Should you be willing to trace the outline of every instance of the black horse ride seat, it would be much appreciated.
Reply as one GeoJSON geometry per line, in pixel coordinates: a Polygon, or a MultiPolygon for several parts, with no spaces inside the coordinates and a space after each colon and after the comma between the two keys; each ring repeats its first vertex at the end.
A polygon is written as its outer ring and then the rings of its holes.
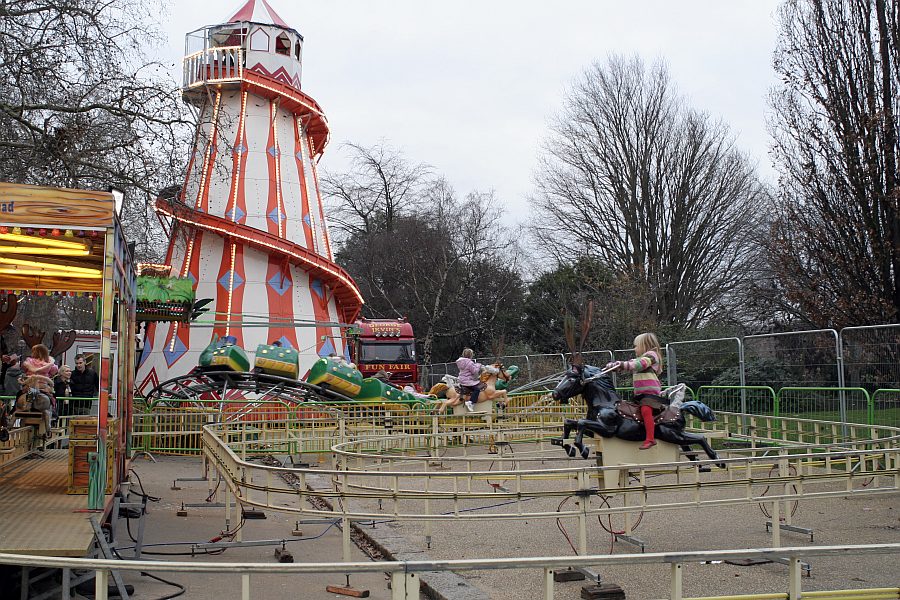
{"type": "MultiPolygon", "coordinates": [[[[661,410],[654,409],[654,424],[661,424],[674,423],[679,420],[681,412],[679,408],[668,405],[666,398],[658,397],[653,397],[658,399],[664,406],[661,410]]],[[[617,412],[624,418],[633,420],[639,422],[643,422],[639,404],[625,401],[619,401],[616,405],[617,412]]]]}

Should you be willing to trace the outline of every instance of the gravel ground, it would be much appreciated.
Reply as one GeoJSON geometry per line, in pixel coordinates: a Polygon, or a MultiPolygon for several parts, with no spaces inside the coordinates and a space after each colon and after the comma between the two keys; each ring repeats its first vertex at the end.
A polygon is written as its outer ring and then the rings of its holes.
{"type": "MultiPolygon", "coordinates": [[[[573,551],[554,520],[492,520],[443,522],[432,525],[432,547],[426,548],[422,523],[392,522],[388,518],[361,528],[375,539],[388,535],[405,556],[422,560],[435,559],[572,555],[573,551]]],[[[773,542],[758,504],[645,513],[634,535],[646,541],[648,552],[656,552],[770,547],[773,542]]],[[[160,462],[138,461],[135,467],[149,493],[163,497],[148,514],[146,542],[207,540],[224,528],[224,508],[188,508],[188,518],[174,516],[181,503],[202,503],[208,493],[206,482],[184,482],[182,491],[169,490],[176,477],[197,477],[200,473],[199,458],[160,457],[160,462]]],[[[802,501],[792,519],[795,525],[814,529],[815,545],[900,543],[900,494],[890,494],[802,501]]],[[[753,566],[721,564],[692,564],[684,566],[684,593],[686,597],[787,591],[787,566],[772,563],[753,566]]],[[[803,591],[900,586],[900,561],[895,554],[862,559],[852,557],[813,559],[811,577],[803,577],[803,591]]],[[[518,600],[541,597],[541,573],[535,570],[459,572],[461,578],[494,600],[518,600]]],[[[669,566],[660,565],[631,570],[620,567],[602,569],[603,581],[620,585],[631,599],[663,598],[668,596],[669,566]]],[[[324,577],[268,577],[254,583],[253,598],[338,598],[325,592],[325,585],[344,583],[324,577]]],[[[303,525],[305,537],[323,537],[290,545],[296,561],[340,561],[341,531],[303,525]]],[[[236,598],[239,579],[161,575],[188,586],[187,598],[236,598]]],[[[289,537],[296,517],[269,512],[266,519],[245,522],[244,540],[289,537]]],[[[611,542],[611,536],[595,521],[589,523],[589,553],[597,554],[638,552],[632,545],[611,542]]],[[[273,547],[229,549],[224,555],[197,557],[202,560],[272,562],[273,547]]],[[[160,598],[174,588],[137,576],[128,576],[137,588],[136,599],[160,598]]],[[[353,576],[352,585],[370,590],[372,598],[390,598],[383,575],[353,576]]],[[[555,598],[578,598],[585,582],[557,583],[555,598]]],[[[526,510],[556,510],[560,499],[528,500],[526,510]]],[[[783,531],[782,546],[811,545],[808,536],[783,531]]],[[[569,459],[557,458],[560,449],[549,449],[545,467],[571,465],[569,459]]],[[[477,597],[470,592],[444,585],[444,598],[477,597]]],[[[404,502],[402,510],[425,512],[423,502],[404,502]]],[[[575,543],[577,528],[574,518],[562,523],[575,543]]],[[[502,481],[473,481],[473,490],[491,491],[490,484],[502,481]]],[[[432,502],[432,513],[451,510],[450,503],[432,502]]],[[[354,500],[353,507],[376,510],[377,503],[354,500]]],[[[471,509],[499,504],[487,499],[468,505],[471,509]]],[[[721,471],[704,475],[709,482],[726,478],[721,471]]],[[[492,506],[493,511],[515,511],[515,505],[492,506]]],[[[535,486],[563,486],[563,482],[549,480],[535,486]]],[[[612,528],[622,528],[622,517],[613,517],[612,528]]],[[[669,502],[678,498],[661,494],[658,499],[669,502]]],[[[355,550],[354,560],[365,560],[365,555],[355,550]]],[[[524,455],[528,448],[516,447],[517,454],[524,455]]],[[[664,482],[667,476],[659,476],[652,483],[664,482]]],[[[411,463],[401,468],[413,470],[411,463]]]]}
{"type": "MultiPolygon", "coordinates": [[[[232,548],[219,555],[177,556],[150,556],[149,552],[187,552],[190,546],[152,546],[156,544],[176,542],[205,542],[218,535],[225,526],[224,507],[187,507],[188,517],[179,517],[175,514],[183,502],[187,505],[204,503],[208,494],[207,483],[202,481],[179,482],[180,491],[170,490],[175,478],[195,478],[202,475],[201,459],[197,458],[157,456],[158,463],[140,459],[133,464],[148,494],[161,497],[160,501],[149,504],[145,534],[145,558],[150,559],[222,562],[248,562],[275,563],[275,546],[232,548]]],[[[268,511],[265,519],[246,520],[242,532],[244,540],[288,539],[287,548],[293,555],[295,562],[340,562],[342,553],[341,531],[336,527],[302,524],[303,538],[291,536],[297,516],[268,511]]],[[[326,592],[327,585],[345,585],[346,581],[342,575],[318,575],[314,576],[256,576],[251,579],[253,600],[278,600],[290,598],[347,598],[326,592]]],[[[204,600],[240,598],[241,581],[239,576],[166,573],[155,574],[185,586],[183,598],[204,600]]],[[[175,592],[176,588],[137,574],[125,574],[125,581],[135,586],[135,600],[158,599],[175,592]]],[[[351,583],[355,588],[369,590],[371,599],[389,599],[391,595],[386,577],[380,573],[352,575],[351,583]]],[[[352,560],[365,561],[370,559],[354,546],[352,560]]]]}
{"type": "MultiPolygon", "coordinates": [[[[412,550],[424,551],[433,559],[572,555],[573,550],[557,526],[556,520],[445,521],[433,526],[431,549],[425,548],[423,524],[412,522],[389,523],[393,534],[401,531],[412,550]]],[[[740,505],[645,513],[634,535],[646,541],[646,552],[760,548],[773,546],[772,535],[765,530],[767,518],[757,504],[740,505]]],[[[810,500],[801,502],[792,518],[793,525],[813,529],[814,545],[807,535],[782,531],[782,546],[900,543],[900,493],[810,500]]],[[[755,593],[787,592],[788,570],[784,564],[771,563],[753,566],[722,564],[692,564],[684,566],[684,593],[686,597],[755,593]]],[[[802,578],[803,591],[900,586],[900,560],[896,554],[863,559],[854,557],[812,559],[811,576],[802,578]]],[[[541,573],[534,570],[494,570],[459,574],[497,600],[516,600],[541,597],[541,573]]],[[[660,564],[634,570],[622,567],[602,568],[603,581],[620,585],[630,598],[663,598],[668,596],[669,566],[660,564]]],[[[589,554],[626,554],[640,551],[624,542],[612,543],[612,536],[595,520],[589,524],[589,554]]],[[[584,582],[557,583],[555,598],[578,598],[584,582]]],[[[525,510],[555,510],[560,500],[530,500],[525,510]]],[[[577,522],[572,518],[561,523],[576,544],[577,522]]],[[[401,505],[404,512],[424,511],[424,503],[406,502],[401,505]]],[[[806,490],[840,489],[840,484],[807,484],[806,490]]],[[[662,502],[681,500],[685,497],[662,493],[653,497],[662,502]]],[[[452,510],[451,504],[432,502],[432,513],[452,510]]],[[[704,482],[727,479],[722,471],[704,475],[704,482]]],[[[473,490],[490,491],[489,481],[473,482],[473,490]]],[[[613,517],[611,529],[622,529],[623,517],[613,517]]],[[[487,510],[515,512],[515,505],[493,507],[487,510]]],[[[374,509],[376,504],[354,501],[354,507],[374,509]]],[[[544,466],[565,466],[566,460],[548,460],[544,466]]],[[[663,483],[674,478],[662,475],[651,483],[663,483]]],[[[703,493],[726,497],[727,489],[703,493]]],[[[481,506],[497,504],[485,499],[481,506]]],[[[409,464],[399,469],[413,470],[409,464]]],[[[441,487],[433,482],[431,490],[441,487]]],[[[552,481],[545,485],[563,485],[552,481]]]]}

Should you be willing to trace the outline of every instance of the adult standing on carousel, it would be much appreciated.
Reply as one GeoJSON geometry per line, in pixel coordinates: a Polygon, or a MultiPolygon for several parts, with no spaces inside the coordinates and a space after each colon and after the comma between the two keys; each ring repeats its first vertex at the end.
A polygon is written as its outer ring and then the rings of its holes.
{"type": "Polygon", "coordinates": [[[75,369],[71,375],[70,386],[72,398],[94,398],[98,397],[99,391],[99,377],[96,371],[88,366],[84,354],[77,354],[75,357],[75,369]]]}

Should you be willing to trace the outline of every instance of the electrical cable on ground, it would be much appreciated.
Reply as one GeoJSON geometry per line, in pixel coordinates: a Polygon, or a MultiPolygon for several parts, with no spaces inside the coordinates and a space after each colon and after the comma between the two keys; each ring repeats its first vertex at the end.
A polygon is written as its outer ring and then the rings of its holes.
{"type": "MultiPolygon", "coordinates": [[[[170,595],[163,596],[155,600],[169,600],[181,596],[186,593],[186,588],[180,584],[149,573],[148,572],[141,571],[140,576],[148,577],[170,586],[178,588],[180,590],[170,595]]],[[[123,557],[121,556],[116,548],[112,548],[113,552],[119,560],[123,560],[123,557]]]]}

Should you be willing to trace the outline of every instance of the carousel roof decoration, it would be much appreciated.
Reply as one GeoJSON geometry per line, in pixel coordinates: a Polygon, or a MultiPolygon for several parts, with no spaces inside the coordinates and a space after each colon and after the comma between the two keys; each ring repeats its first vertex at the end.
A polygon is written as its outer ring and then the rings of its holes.
{"type": "Polygon", "coordinates": [[[137,321],[169,322],[173,321],[186,322],[190,321],[195,298],[193,282],[190,278],[168,277],[158,277],[143,275],[137,278],[137,321]]]}

